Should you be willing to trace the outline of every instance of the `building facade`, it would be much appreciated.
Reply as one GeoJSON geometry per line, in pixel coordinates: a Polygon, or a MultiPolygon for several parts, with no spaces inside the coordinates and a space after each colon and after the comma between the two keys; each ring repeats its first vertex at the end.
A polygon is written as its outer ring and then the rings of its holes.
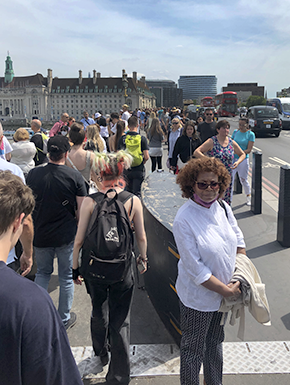
{"type": "Polygon", "coordinates": [[[189,99],[196,100],[200,101],[202,97],[209,96],[214,97],[217,93],[217,77],[214,75],[193,75],[195,76],[187,75],[183,75],[179,77],[178,83],[180,87],[183,91],[183,99],[189,99]]]}
{"type": "Polygon", "coordinates": [[[150,91],[154,93],[156,97],[156,106],[161,107],[170,107],[177,106],[181,108],[183,107],[183,89],[177,88],[177,84],[171,80],[156,80],[146,80],[146,85],[149,87],[150,91]]]}
{"type": "Polygon", "coordinates": [[[281,89],[281,91],[277,91],[276,93],[276,97],[290,97],[290,87],[286,88],[281,89]]]}
{"type": "Polygon", "coordinates": [[[53,78],[52,70],[48,69],[47,78],[40,74],[30,76],[18,77],[14,77],[11,57],[7,56],[5,76],[0,79],[0,118],[21,118],[25,117],[29,119],[36,115],[40,120],[49,121],[58,120],[63,112],[67,112],[69,115],[74,116],[77,120],[81,119],[84,110],[88,111],[90,115],[94,114],[96,111],[100,111],[104,114],[120,111],[124,103],[128,104],[130,109],[141,108],[154,108],[156,105],[156,98],[146,85],[144,81],[137,79],[137,72],[133,72],[133,77],[128,77],[124,69],[121,77],[102,78],[100,73],[93,70],[93,78],[83,78],[81,70],[77,78],[53,78]]]}
{"type": "Polygon", "coordinates": [[[241,102],[246,102],[247,98],[252,95],[261,96],[265,97],[264,96],[265,94],[265,90],[264,86],[258,86],[258,83],[228,83],[227,86],[222,88],[222,92],[228,91],[232,91],[237,93],[238,101],[241,102]]]}

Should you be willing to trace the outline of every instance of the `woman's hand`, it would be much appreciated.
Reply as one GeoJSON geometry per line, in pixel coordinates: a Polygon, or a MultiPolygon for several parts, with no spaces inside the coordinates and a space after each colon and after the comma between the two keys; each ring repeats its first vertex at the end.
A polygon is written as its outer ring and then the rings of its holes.
{"type": "Polygon", "coordinates": [[[140,273],[140,274],[144,274],[147,270],[147,261],[148,261],[147,257],[143,258],[141,256],[141,255],[137,257],[137,261],[138,269],[140,273]]]}
{"type": "Polygon", "coordinates": [[[231,167],[233,169],[237,168],[237,167],[239,163],[237,161],[233,163],[231,167]]]}
{"type": "Polygon", "coordinates": [[[75,269],[72,269],[72,274],[73,280],[76,285],[82,285],[82,278],[79,271],[79,268],[75,269]]]}
{"type": "Polygon", "coordinates": [[[238,281],[234,283],[229,283],[227,286],[229,290],[227,292],[224,296],[225,297],[234,297],[236,300],[241,293],[240,288],[239,290],[240,282],[238,281]]]}

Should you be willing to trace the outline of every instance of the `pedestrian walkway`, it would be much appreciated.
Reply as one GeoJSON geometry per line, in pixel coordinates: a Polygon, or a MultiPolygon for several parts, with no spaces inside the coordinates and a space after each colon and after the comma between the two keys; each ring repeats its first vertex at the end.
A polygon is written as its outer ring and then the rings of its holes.
{"type": "MultiPolygon", "coordinates": [[[[285,385],[290,383],[290,324],[289,281],[289,251],[276,243],[277,199],[268,192],[263,190],[263,201],[262,214],[254,216],[245,204],[245,195],[234,195],[232,206],[237,219],[246,239],[248,254],[257,267],[266,286],[266,290],[272,314],[272,327],[267,327],[260,325],[246,314],[246,342],[240,342],[237,338],[237,327],[226,325],[226,340],[224,344],[224,385],[270,385],[274,384],[285,385]]],[[[136,288],[131,315],[131,349],[132,379],[129,385],[179,385],[179,350],[172,338],[164,327],[151,303],[145,290],[136,288]]],[[[92,352],[89,325],[90,321],[91,303],[84,287],[76,287],[73,308],[78,317],[78,322],[68,333],[72,350],[81,371],[85,371],[92,352]]],[[[84,385],[104,383],[105,371],[101,372],[99,367],[100,373],[84,377],[84,385]]],[[[50,287],[50,293],[55,303],[57,303],[57,280],[53,277],[50,287]]],[[[163,156],[164,172],[169,172],[165,167],[166,154],[163,156]]],[[[136,286],[143,287],[143,277],[136,286]]],[[[146,169],[150,170],[150,159],[146,165],[146,169]]]]}

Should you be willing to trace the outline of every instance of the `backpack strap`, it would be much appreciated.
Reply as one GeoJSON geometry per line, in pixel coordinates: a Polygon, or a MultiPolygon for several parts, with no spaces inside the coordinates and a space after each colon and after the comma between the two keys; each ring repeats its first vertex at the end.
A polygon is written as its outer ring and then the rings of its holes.
{"type": "MultiPolygon", "coordinates": [[[[128,214],[130,220],[131,212],[132,214],[133,204],[133,200],[134,196],[133,194],[126,191],[122,191],[119,195],[119,197],[118,195],[120,201],[124,204],[131,198],[131,204],[128,214]],[[125,195],[127,196],[124,196],[125,195]]],[[[133,229],[133,226],[132,227],[133,229]]]]}
{"type": "Polygon", "coordinates": [[[224,201],[222,199],[218,199],[218,202],[225,212],[225,214],[228,220],[228,213],[226,208],[225,205],[224,201]]]}
{"type": "MultiPolygon", "coordinates": [[[[67,158],[71,165],[76,171],[80,172],[69,157],[68,155],[67,158]]],[[[85,177],[80,173],[82,175],[83,179],[84,180],[86,184],[90,186],[89,180],[88,182],[85,177]]],[[[86,162],[87,164],[88,155],[90,156],[90,154],[88,154],[90,152],[87,152],[86,157],[86,162]]],[[[88,158],[90,159],[90,157],[88,158]]]]}
{"type": "MultiPolygon", "coordinates": [[[[128,215],[130,216],[132,211],[133,205],[133,200],[134,194],[128,192],[123,190],[118,194],[118,198],[124,205],[131,197],[131,206],[128,215]]],[[[89,195],[90,199],[91,197],[96,203],[100,203],[104,198],[106,194],[99,192],[89,195]]],[[[111,189],[107,191],[109,192],[112,191],[116,191],[113,189],[111,189]]]]}
{"type": "MultiPolygon", "coordinates": [[[[87,229],[86,234],[88,234],[92,227],[94,223],[97,216],[97,211],[98,209],[97,204],[101,203],[104,198],[106,194],[99,192],[92,194],[88,196],[93,199],[96,203],[96,205],[91,216],[87,229]]],[[[133,206],[133,202],[134,194],[130,193],[126,191],[123,191],[118,194],[118,198],[123,204],[124,205],[131,197],[131,206],[129,212],[127,212],[130,222],[130,217],[132,212],[133,206]]],[[[112,191],[116,191],[113,189],[111,189],[107,192],[112,191]]],[[[133,226],[131,221],[131,226],[133,231],[133,226]]]]}

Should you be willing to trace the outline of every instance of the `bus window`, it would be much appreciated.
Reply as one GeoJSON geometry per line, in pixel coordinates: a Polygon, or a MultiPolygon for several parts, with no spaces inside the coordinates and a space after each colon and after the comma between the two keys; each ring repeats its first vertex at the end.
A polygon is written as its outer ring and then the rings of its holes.
{"type": "MultiPolygon", "coordinates": [[[[290,113],[290,103],[282,103],[283,111],[289,113],[290,113]]],[[[280,114],[280,111],[278,108],[279,112],[280,114]]]]}

